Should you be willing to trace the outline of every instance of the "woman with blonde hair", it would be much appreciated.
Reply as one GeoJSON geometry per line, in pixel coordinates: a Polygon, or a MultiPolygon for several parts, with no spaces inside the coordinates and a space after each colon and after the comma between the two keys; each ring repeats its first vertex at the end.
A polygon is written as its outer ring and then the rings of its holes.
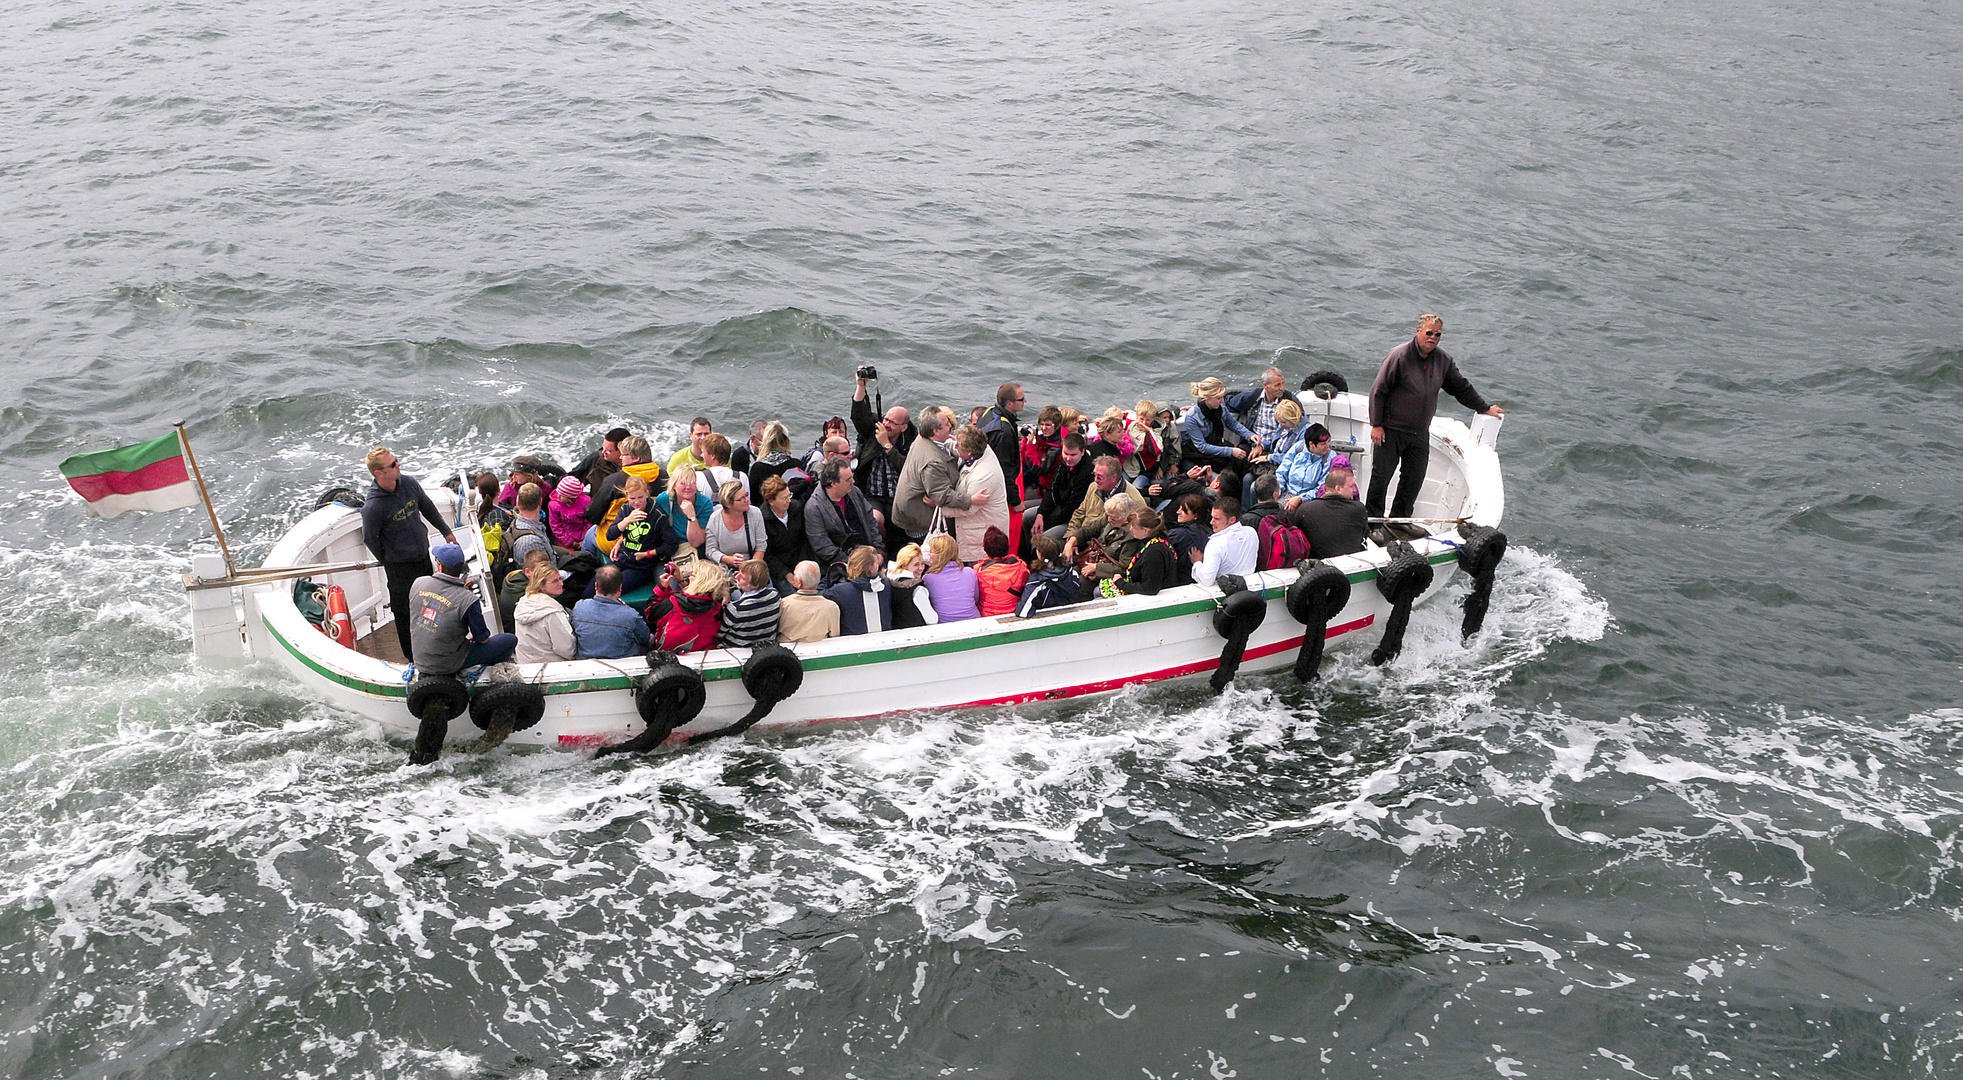
{"type": "Polygon", "coordinates": [[[733,577],[738,567],[749,560],[763,558],[768,546],[768,536],[762,511],[753,505],[748,492],[741,481],[732,479],[723,483],[716,496],[718,511],[707,518],[703,556],[711,562],[722,566],[727,574],[733,577]]]}
{"type": "Polygon", "coordinates": [[[656,505],[668,519],[678,541],[688,546],[688,560],[677,554],[678,560],[687,561],[700,553],[706,538],[705,524],[714,510],[714,499],[698,489],[698,470],[683,462],[673,470],[664,493],[655,499],[656,505]]]}
{"type": "Polygon", "coordinates": [[[649,607],[646,618],[652,630],[656,647],[676,653],[713,648],[721,628],[720,615],[729,593],[729,578],[718,565],[707,560],[698,560],[689,572],[686,584],[678,587],[675,578],[663,578],[664,585],[670,592],[668,596],[659,598],[649,607]]]}
{"type": "Polygon", "coordinates": [[[980,589],[978,576],[972,568],[964,566],[959,558],[955,539],[944,534],[928,537],[925,547],[928,556],[927,571],[921,580],[928,592],[931,603],[941,623],[979,618],[980,589]]]}
{"type": "Polygon", "coordinates": [[[564,590],[560,571],[548,560],[529,568],[525,596],[515,605],[513,621],[518,642],[514,660],[518,663],[543,663],[573,659],[576,651],[576,641],[567,608],[558,600],[564,590]]]}
{"type": "Polygon", "coordinates": [[[651,582],[664,563],[673,557],[678,545],[665,514],[648,498],[649,486],[643,477],[630,475],[620,488],[624,500],[618,517],[608,522],[601,538],[611,546],[611,562],[622,571],[623,579],[623,594],[633,593],[651,582]]]}
{"type": "Polygon", "coordinates": [[[759,440],[758,457],[748,470],[749,489],[753,494],[753,499],[760,504],[764,502],[761,485],[766,478],[784,476],[793,470],[808,483],[809,477],[800,466],[800,459],[791,453],[791,438],[785,425],[780,420],[772,420],[765,425],[759,440]]]}
{"type": "Polygon", "coordinates": [[[922,578],[927,568],[927,560],[920,545],[910,543],[900,548],[885,576],[891,589],[894,629],[905,629],[934,624],[940,621],[929,600],[929,593],[921,588],[922,578]]]}
{"type": "Polygon", "coordinates": [[[1010,531],[1010,507],[1016,500],[1007,493],[1005,475],[998,457],[992,452],[982,431],[970,424],[956,432],[955,445],[962,468],[957,490],[969,499],[968,508],[941,507],[942,516],[954,520],[961,562],[973,564],[984,559],[983,536],[990,526],[999,528],[1007,535],[1010,531]],[[985,492],[985,500],[977,496],[985,492]]]}
{"type": "Polygon", "coordinates": [[[1227,391],[1224,383],[1217,377],[1208,377],[1189,385],[1195,404],[1180,421],[1185,467],[1210,466],[1217,473],[1234,473],[1237,488],[1239,477],[1244,474],[1250,451],[1255,444],[1253,434],[1225,406],[1227,391]]]}

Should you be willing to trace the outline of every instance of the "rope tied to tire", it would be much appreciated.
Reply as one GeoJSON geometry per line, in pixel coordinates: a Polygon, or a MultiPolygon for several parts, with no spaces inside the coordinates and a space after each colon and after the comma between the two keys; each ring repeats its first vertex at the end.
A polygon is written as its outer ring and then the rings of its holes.
{"type": "Polygon", "coordinates": [[[1383,665],[1396,657],[1401,651],[1412,604],[1433,581],[1433,569],[1427,559],[1404,541],[1395,541],[1389,547],[1390,561],[1378,571],[1378,589],[1392,606],[1381,641],[1370,658],[1373,665],[1383,665]]]}
{"type": "Polygon", "coordinates": [[[426,765],[437,761],[448,732],[449,722],[466,711],[471,705],[470,690],[455,676],[419,675],[407,688],[406,701],[409,712],[419,720],[418,734],[409,758],[410,765],[426,765]]]}
{"type": "Polygon", "coordinates": [[[1351,596],[1351,586],[1347,574],[1331,564],[1313,559],[1304,559],[1297,563],[1298,577],[1286,592],[1286,607],[1291,617],[1304,625],[1305,632],[1294,668],[1295,677],[1304,683],[1318,678],[1330,620],[1348,604],[1351,596]]]}
{"type": "Polygon", "coordinates": [[[533,727],[542,720],[546,697],[540,688],[529,683],[506,681],[480,688],[470,701],[469,710],[470,720],[485,734],[465,749],[482,752],[500,746],[511,734],[533,727]]]}
{"type": "Polygon", "coordinates": [[[1249,637],[1264,621],[1267,611],[1266,601],[1260,592],[1248,590],[1243,579],[1232,575],[1224,575],[1216,582],[1226,594],[1212,616],[1214,630],[1226,639],[1217,667],[1209,681],[1214,693],[1222,692],[1234,677],[1242,660],[1249,637]]]}
{"type": "Polygon", "coordinates": [[[1480,630],[1488,610],[1497,567],[1506,552],[1507,536],[1492,526],[1473,525],[1463,528],[1459,552],[1460,567],[1472,577],[1472,588],[1463,602],[1462,641],[1468,639],[1480,630]]]}
{"type": "Polygon", "coordinates": [[[649,672],[634,689],[634,702],[645,727],[641,734],[624,742],[600,748],[595,757],[626,753],[642,753],[661,745],[673,731],[694,719],[700,712],[706,700],[706,692],[701,674],[683,665],[672,653],[658,651],[649,653],[649,672]]]}
{"type": "Polygon", "coordinates": [[[776,704],[794,695],[801,686],[804,673],[800,659],[789,649],[774,643],[766,643],[755,647],[750,658],[742,666],[742,679],[744,687],[754,700],[753,706],[742,718],[727,726],[690,736],[688,745],[696,745],[713,739],[741,734],[769,714],[776,704]]]}

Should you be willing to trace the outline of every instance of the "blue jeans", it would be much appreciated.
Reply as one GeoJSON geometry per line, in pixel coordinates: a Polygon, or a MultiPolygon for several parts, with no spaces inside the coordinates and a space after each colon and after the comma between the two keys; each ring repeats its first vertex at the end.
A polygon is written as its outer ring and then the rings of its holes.
{"type": "Polygon", "coordinates": [[[473,643],[466,658],[464,667],[498,664],[507,661],[514,655],[518,642],[515,634],[501,633],[492,636],[485,641],[473,643]]]}

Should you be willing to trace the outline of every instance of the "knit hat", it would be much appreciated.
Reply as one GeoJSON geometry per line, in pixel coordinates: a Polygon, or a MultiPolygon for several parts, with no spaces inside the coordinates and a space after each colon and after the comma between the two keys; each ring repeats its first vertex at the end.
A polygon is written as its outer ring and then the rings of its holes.
{"type": "Polygon", "coordinates": [[[584,484],[575,476],[568,474],[560,479],[555,489],[556,496],[563,502],[570,502],[576,500],[584,491],[584,484]]]}

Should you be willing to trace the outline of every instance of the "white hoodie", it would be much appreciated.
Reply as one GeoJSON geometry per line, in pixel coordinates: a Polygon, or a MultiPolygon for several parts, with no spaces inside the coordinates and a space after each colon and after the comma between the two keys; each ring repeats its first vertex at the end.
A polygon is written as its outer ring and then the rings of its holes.
{"type": "Polygon", "coordinates": [[[540,663],[572,659],[575,654],[576,641],[570,619],[564,607],[552,596],[541,593],[524,596],[515,606],[514,613],[518,643],[514,660],[518,663],[540,663]]]}

